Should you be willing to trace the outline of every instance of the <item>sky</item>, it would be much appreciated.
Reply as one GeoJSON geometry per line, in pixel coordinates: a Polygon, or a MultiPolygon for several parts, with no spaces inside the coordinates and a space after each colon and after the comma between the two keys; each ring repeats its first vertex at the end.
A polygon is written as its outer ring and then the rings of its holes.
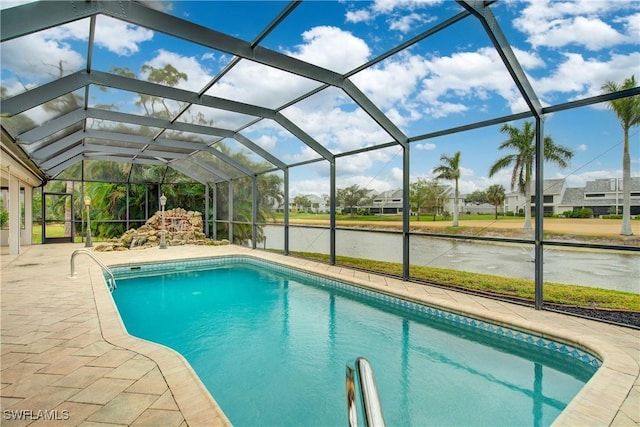
{"type": "MultiPolygon", "coordinates": [[[[470,16],[349,78],[409,138],[528,110],[526,104],[477,18],[470,16]]],[[[490,6],[543,107],[601,94],[606,81],[622,82],[633,75],[640,81],[640,1],[554,1],[540,0],[526,1],[502,0],[490,6]]],[[[259,45],[339,73],[347,73],[464,10],[456,2],[437,0],[395,0],[351,1],[304,1],[259,45]]],[[[160,68],[169,63],[189,77],[176,86],[198,92],[230,62],[232,56],[101,15],[97,21],[92,69],[108,71],[115,66],[132,69],[140,79],[149,79],[142,65],[160,68]]],[[[575,153],[568,169],[545,163],[545,178],[567,178],[568,187],[580,187],[592,179],[621,177],[623,132],[616,115],[603,104],[546,115],[544,133],[575,153]]],[[[57,71],[54,65],[62,63],[65,75],[86,67],[89,20],[80,21],[1,44],[0,50],[2,65],[2,86],[9,96],[50,81],[57,71]]],[[[388,143],[394,140],[339,88],[328,88],[280,112],[335,154],[388,143]]],[[[500,183],[510,190],[510,169],[489,177],[488,170],[497,159],[509,153],[497,148],[506,138],[498,126],[411,142],[410,180],[435,178],[431,170],[441,164],[440,157],[461,151],[460,193],[467,194],[500,183]]],[[[143,3],[176,16],[250,42],[286,7],[287,1],[159,1],[143,3]]],[[[275,109],[319,86],[318,82],[243,60],[206,92],[211,95],[275,109]]],[[[402,187],[402,152],[399,145],[338,158],[336,166],[338,188],[356,184],[379,192],[402,187]]],[[[242,134],[288,163],[303,162],[320,156],[275,122],[265,119],[242,130],[242,134]]],[[[325,161],[290,168],[291,197],[300,194],[325,194],[329,192],[329,167],[325,161]]],[[[132,92],[92,90],[89,106],[106,106],[126,113],[143,114],[132,92]]],[[[191,121],[200,114],[221,128],[237,129],[252,121],[253,117],[193,106],[180,120],[191,121]]],[[[630,134],[632,176],[640,176],[640,129],[636,126],[630,134]]],[[[49,119],[44,111],[30,111],[30,115],[39,123],[49,119]]],[[[223,141],[232,151],[242,147],[231,139],[223,141]]],[[[19,3],[1,0],[2,9],[19,3]]],[[[523,120],[510,125],[522,127],[523,120]]]]}

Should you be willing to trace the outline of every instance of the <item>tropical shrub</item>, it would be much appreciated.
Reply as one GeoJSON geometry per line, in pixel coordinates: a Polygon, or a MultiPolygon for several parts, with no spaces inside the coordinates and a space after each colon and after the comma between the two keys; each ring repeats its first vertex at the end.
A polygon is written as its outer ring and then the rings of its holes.
{"type": "Polygon", "coordinates": [[[9,218],[9,214],[7,210],[0,206],[0,227],[4,227],[7,223],[9,218]]]}
{"type": "Polygon", "coordinates": [[[593,216],[593,210],[589,208],[582,208],[584,209],[580,209],[570,212],[570,218],[592,218],[593,216]]]}

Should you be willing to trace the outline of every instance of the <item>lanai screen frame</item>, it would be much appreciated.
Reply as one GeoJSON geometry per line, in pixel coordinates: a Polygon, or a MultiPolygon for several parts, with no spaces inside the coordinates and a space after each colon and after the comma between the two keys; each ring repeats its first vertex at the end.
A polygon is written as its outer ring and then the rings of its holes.
{"type": "MultiPolygon", "coordinates": [[[[329,205],[330,264],[336,264],[336,159],[394,146],[402,148],[403,179],[402,254],[403,280],[410,280],[409,180],[411,143],[528,118],[535,119],[536,158],[541,159],[545,115],[640,94],[640,87],[546,107],[542,106],[491,10],[492,1],[456,1],[464,10],[353,70],[340,74],[262,47],[260,42],[292,13],[301,2],[293,1],[250,43],[158,11],[136,2],[112,2],[99,0],[90,2],[66,2],[67,8],[53,2],[31,3],[2,11],[2,42],[61,24],[87,18],[91,20],[91,31],[85,69],[2,101],[2,117],[17,115],[28,109],[73,91],[85,90],[84,106],[29,131],[15,135],[2,125],[3,133],[10,135],[15,144],[13,150],[32,164],[50,181],[71,165],[86,159],[149,163],[170,166],[189,176],[188,168],[178,167],[177,160],[186,159],[211,173],[211,180],[196,180],[207,186],[225,182],[229,184],[229,235],[233,236],[233,205],[231,195],[234,179],[252,178],[252,245],[256,249],[257,203],[256,177],[267,173],[282,172],[284,180],[284,206],[289,207],[289,170],[293,168],[315,162],[327,162],[329,166],[329,205]],[[477,20],[488,36],[528,107],[528,111],[411,137],[406,135],[363,93],[351,82],[350,77],[467,18],[477,20]],[[198,93],[92,70],[93,40],[96,18],[100,13],[233,55],[234,59],[198,93]],[[391,142],[337,154],[333,153],[284,116],[281,111],[330,86],[340,89],[372,118],[391,138],[391,142]],[[305,77],[320,83],[319,87],[277,108],[267,108],[205,95],[206,91],[242,60],[253,61],[305,77]],[[90,86],[104,86],[178,100],[186,106],[170,121],[90,108],[87,104],[90,86]],[[318,154],[319,159],[287,164],[241,134],[243,129],[265,119],[273,120],[318,154]],[[255,172],[214,148],[184,141],[163,140],[162,135],[167,130],[200,132],[221,140],[228,138],[233,139],[271,164],[274,168],[255,172]],[[183,123],[176,120],[190,106],[195,104],[256,116],[254,120],[236,129],[223,129],[183,123]],[[86,129],[87,119],[111,120],[163,129],[153,137],[147,139],[86,129]],[[33,142],[59,131],[79,121],[85,124],[84,129],[28,152],[20,142],[33,142]],[[142,150],[131,150],[130,156],[119,155],[124,149],[109,152],[106,147],[85,143],[87,138],[141,143],[146,143],[142,150]],[[232,175],[209,164],[204,164],[191,157],[197,150],[210,153],[237,172],[232,175]],[[184,152],[162,151],[174,146],[182,148],[184,152]]],[[[535,232],[533,240],[504,239],[509,242],[535,244],[535,309],[541,309],[543,304],[543,245],[564,245],[543,240],[543,204],[538,202],[535,206],[535,232]]],[[[543,162],[535,162],[535,200],[543,200],[543,162]]],[[[289,211],[284,208],[284,253],[289,256],[289,211]]],[[[606,246],[620,250],[639,251],[636,247],[606,246]]],[[[470,240],[484,240],[480,237],[462,236],[470,240]]],[[[570,245],[601,248],[604,245],[570,245]]],[[[440,236],[453,239],[459,236],[440,236]]]]}

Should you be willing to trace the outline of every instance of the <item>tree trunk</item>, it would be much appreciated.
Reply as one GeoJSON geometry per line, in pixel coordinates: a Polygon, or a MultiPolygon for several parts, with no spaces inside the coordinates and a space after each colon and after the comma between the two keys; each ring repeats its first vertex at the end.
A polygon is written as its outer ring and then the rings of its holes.
{"type": "Polygon", "coordinates": [[[525,217],[524,230],[532,230],[531,217],[531,183],[526,181],[525,186],[525,205],[524,209],[525,217]]]}
{"type": "Polygon", "coordinates": [[[459,194],[458,181],[456,178],[455,183],[454,205],[453,221],[452,226],[456,227],[460,224],[458,224],[459,204],[459,194]]]}
{"type": "Polygon", "coordinates": [[[624,133],[623,168],[623,176],[622,180],[623,188],[623,215],[622,226],[620,234],[624,236],[629,236],[633,235],[630,219],[632,215],[630,211],[631,207],[630,192],[631,194],[630,164],[629,141],[628,129],[624,128],[624,133]]]}
{"type": "MultiPolygon", "coordinates": [[[[72,213],[72,208],[71,203],[72,197],[68,197],[65,201],[64,211],[65,223],[65,236],[72,236],[72,220],[73,222],[72,213]]],[[[73,194],[73,181],[66,181],[66,193],[73,194]]]]}

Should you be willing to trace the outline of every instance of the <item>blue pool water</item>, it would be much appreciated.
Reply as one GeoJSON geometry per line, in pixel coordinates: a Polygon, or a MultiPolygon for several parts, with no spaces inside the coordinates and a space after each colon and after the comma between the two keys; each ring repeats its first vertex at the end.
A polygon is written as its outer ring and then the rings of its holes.
{"type": "Polygon", "coordinates": [[[519,332],[373,293],[305,274],[287,271],[256,261],[238,259],[234,261],[216,261],[212,268],[191,270],[183,264],[115,269],[118,287],[113,296],[129,333],[174,348],[187,359],[235,426],[346,426],[345,363],[359,356],[365,356],[373,366],[387,424],[391,426],[418,425],[549,425],[598,368],[599,361],[583,351],[519,332]]]}

